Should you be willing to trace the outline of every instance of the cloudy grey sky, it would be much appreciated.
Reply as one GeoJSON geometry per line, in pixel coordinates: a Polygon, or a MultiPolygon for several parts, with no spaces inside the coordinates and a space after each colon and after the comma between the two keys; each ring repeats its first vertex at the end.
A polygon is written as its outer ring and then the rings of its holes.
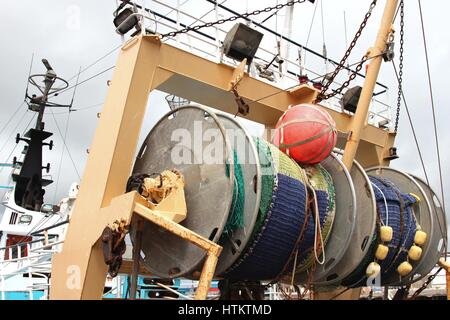
{"type": "MultiPolygon", "coordinates": [[[[60,77],[69,78],[75,76],[79,68],[87,66],[121,43],[121,38],[113,31],[112,14],[116,4],[116,0],[58,0],[23,0],[4,2],[0,13],[1,26],[0,75],[0,130],[4,129],[0,136],[0,162],[12,161],[8,157],[15,146],[14,139],[15,134],[24,130],[32,115],[23,105],[14,118],[8,121],[23,100],[31,57],[34,52],[33,73],[43,72],[39,60],[47,57],[60,77]]],[[[71,183],[78,180],[76,171],[82,174],[87,157],[86,151],[92,140],[97,121],[96,115],[101,109],[107,90],[106,82],[113,75],[110,71],[80,86],[75,99],[74,108],[83,110],[71,112],[67,140],[77,171],[65,152],[62,168],[59,168],[62,147],[62,142],[51,113],[46,113],[47,130],[54,132],[55,147],[53,151],[45,153],[45,161],[52,164],[51,174],[56,181],[60,170],[60,180],[48,189],[46,201],[58,200],[65,195],[71,183]]],[[[426,79],[426,72],[417,1],[406,0],[405,91],[411,110],[425,158],[433,188],[440,194],[430,102],[426,79]]],[[[450,190],[449,148],[450,134],[447,123],[450,118],[447,77],[449,73],[448,62],[450,55],[450,35],[445,21],[450,8],[450,2],[443,0],[422,1],[430,52],[430,56],[442,157],[445,191],[450,190]]],[[[344,10],[346,14],[349,38],[354,34],[371,1],[341,0],[323,0],[324,32],[329,57],[339,61],[345,50],[344,10]]],[[[402,110],[399,135],[397,142],[401,159],[394,162],[392,166],[423,177],[418,157],[404,110],[402,110]]],[[[293,39],[305,45],[315,5],[308,3],[296,6],[293,39]]],[[[372,44],[376,34],[384,2],[380,1],[350,61],[357,61],[372,44]]],[[[144,137],[152,125],[169,109],[164,100],[165,94],[154,92],[151,97],[142,133],[144,137]]],[[[313,26],[309,47],[321,53],[323,44],[322,29],[319,10],[313,26]]],[[[203,0],[183,0],[183,8],[196,16],[212,9],[212,5],[203,0]]],[[[391,66],[384,64],[380,80],[392,88],[389,95],[391,103],[395,103],[396,87],[391,66]]],[[[117,51],[81,75],[81,81],[113,65],[117,57],[117,51]]],[[[247,2],[240,0],[228,0],[225,4],[241,12],[247,11],[247,2]]],[[[55,115],[61,131],[65,131],[68,114],[55,109],[55,115]]],[[[260,8],[276,1],[248,1],[249,10],[260,8]]],[[[310,57],[310,66],[321,72],[325,71],[324,65],[310,57]]],[[[0,175],[0,185],[8,184],[9,169],[3,169],[0,175]]],[[[62,103],[70,101],[72,93],[68,92],[56,100],[62,103]]],[[[175,13],[165,9],[162,13],[175,18],[175,13]]],[[[204,18],[213,21],[216,15],[210,14],[204,18]]],[[[156,4],[147,0],[148,5],[156,9],[156,4]]],[[[273,19],[266,24],[273,28],[275,23],[273,19]]],[[[163,1],[176,6],[176,0],[163,1]]],[[[12,154],[18,156],[21,146],[12,154]]],[[[446,196],[446,202],[450,205],[450,196],[446,196]]],[[[164,31],[164,26],[159,26],[159,31],[164,31]]],[[[283,17],[279,17],[280,27],[283,17]]],[[[257,22],[263,17],[256,17],[257,22]]]]}

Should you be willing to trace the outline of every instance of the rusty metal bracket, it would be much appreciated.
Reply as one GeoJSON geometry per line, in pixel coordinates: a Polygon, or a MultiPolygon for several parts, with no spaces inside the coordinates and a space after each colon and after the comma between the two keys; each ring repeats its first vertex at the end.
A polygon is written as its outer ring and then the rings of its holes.
{"type": "MultiPolygon", "coordinates": [[[[108,265],[110,275],[115,276],[119,270],[125,250],[125,246],[124,237],[129,230],[129,226],[132,220],[136,218],[149,221],[186,240],[201,248],[207,252],[206,259],[201,273],[197,290],[195,295],[195,299],[205,300],[207,295],[212,281],[219,256],[222,250],[221,246],[182,226],[172,219],[185,213],[186,209],[183,186],[175,191],[172,196],[165,199],[159,204],[155,206],[151,206],[146,199],[135,191],[130,192],[121,196],[114,198],[110,206],[102,209],[104,216],[109,216],[114,213],[119,214],[121,218],[114,220],[115,222],[105,228],[102,233],[101,240],[103,245],[104,261],[108,265]]],[[[134,274],[136,271],[138,264],[134,264],[134,274]]]]}
{"type": "Polygon", "coordinates": [[[250,107],[249,106],[239,94],[236,89],[233,89],[232,91],[235,96],[235,100],[238,106],[238,114],[240,114],[244,116],[246,116],[248,115],[250,111],[250,107]]]}
{"type": "Polygon", "coordinates": [[[104,261],[107,266],[108,264],[108,272],[110,276],[114,278],[117,276],[123,260],[122,257],[126,250],[126,245],[124,239],[129,230],[126,220],[121,220],[115,222],[112,227],[107,226],[103,231],[101,237],[103,251],[104,261]]]}
{"type": "Polygon", "coordinates": [[[245,73],[245,68],[247,64],[247,59],[244,59],[240,64],[240,65],[235,68],[231,81],[230,81],[228,90],[232,92],[235,96],[235,100],[238,106],[238,114],[240,114],[244,116],[248,115],[250,110],[249,106],[239,94],[237,90],[237,87],[241,81],[244,77],[245,73]]]}

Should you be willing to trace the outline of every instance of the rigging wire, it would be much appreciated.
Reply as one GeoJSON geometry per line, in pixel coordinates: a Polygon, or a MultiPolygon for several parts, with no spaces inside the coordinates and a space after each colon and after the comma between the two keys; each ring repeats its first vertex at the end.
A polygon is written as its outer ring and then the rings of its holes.
{"type": "MultiPolygon", "coordinates": [[[[344,26],[345,42],[347,49],[348,47],[348,31],[347,20],[346,13],[344,10],[343,14],[344,18],[344,26]]],[[[347,64],[347,68],[349,69],[350,67],[348,63],[347,64]]]]}
{"type": "Polygon", "coordinates": [[[260,24],[263,24],[273,17],[273,16],[278,15],[278,13],[282,10],[280,9],[277,10],[271,14],[266,18],[262,21],[261,20],[260,24]]]}
{"type": "Polygon", "coordinates": [[[29,82],[31,75],[34,59],[34,53],[32,53],[31,61],[30,65],[29,72],[27,80],[27,84],[25,94],[25,99],[27,98],[28,88],[29,90],[30,80],[29,82]]]}
{"type": "MultiPolygon", "coordinates": [[[[321,9],[321,17],[322,33],[322,38],[324,44],[325,42],[325,28],[324,17],[323,4],[323,0],[318,0],[320,1],[321,9]]],[[[324,56],[326,56],[325,54],[324,56]]]]}
{"type": "Polygon", "coordinates": [[[441,192],[442,200],[442,204],[445,212],[446,205],[445,207],[445,200],[443,178],[442,167],[440,147],[438,135],[438,129],[437,127],[436,112],[434,94],[433,90],[431,74],[431,70],[429,58],[427,41],[425,29],[424,22],[423,12],[421,4],[421,0],[418,0],[421,24],[425,54],[427,71],[428,81],[429,86],[431,103],[433,119],[434,128],[434,132],[436,147],[438,162],[439,173],[441,192]]]}
{"type": "Polygon", "coordinates": [[[324,15],[323,4],[323,0],[320,0],[321,8],[321,20],[322,32],[323,50],[323,55],[326,59],[325,60],[325,71],[328,72],[328,55],[325,37],[325,28],[324,15]]]}
{"type": "MultiPolygon", "coordinates": [[[[7,158],[5,163],[7,163],[11,157],[14,153],[16,149],[18,146],[18,144],[15,144],[13,148],[9,154],[7,158]]],[[[30,126],[32,122],[36,116],[36,114],[34,114],[28,123],[23,133],[24,134],[25,132],[30,126]]],[[[2,197],[2,201],[5,199],[6,193],[3,193],[2,197]]],[[[2,173],[5,167],[1,167],[3,168],[0,168],[0,174],[2,173]]],[[[8,184],[11,183],[11,175],[9,181],[8,179],[8,184]]],[[[14,168],[13,169],[14,171],[14,168]]]]}
{"type": "MultiPolygon", "coordinates": [[[[403,90],[402,88],[401,93],[401,94],[408,118],[410,126],[412,130],[413,136],[418,153],[422,168],[423,171],[425,176],[426,181],[429,186],[431,186],[425,163],[421,148],[418,139],[417,134],[411,115],[405,95],[403,90]]],[[[392,63],[397,80],[398,81],[400,81],[399,73],[395,64],[393,60],[392,63]]],[[[437,219],[441,234],[443,237],[445,234],[444,229],[442,225],[441,224],[440,219],[437,219]]],[[[445,252],[447,252],[447,241],[445,241],[444,244],[445,248],[445,252]]]]}
{"type": "Polygon", "coordinates": [[[28,112],[28,109],[25,109],[25,113],[24,111],[23,114],[20,118],[19,121],[8,136],[5,142],[0,149],[0,154],[4,151],[5,147],[9,144],[9,141],[15,133],[24,120],[25,117],[28,112]]]}
{"type": "MultiPolygon", "coordinates": [[[[314,10],[310,25],[308,34],[306,42],[305,47],[308,47],[311,36],[314,23],[317,11],[318,5],[318,1],[316,1],[314,8],[314,10]]],[[[306,62],[306,57],[307,53],[306,49],[302,49],[304,50],[304,59],[303,64],[307,63],[306,62]]]]}
{"type": "Polygon", "coordinates": [[[0,137],[9,125],[11,122],[19,112],[21,108],[25,105],[25,102],[22,102],[16,110],[5,123],[5,125],[3,127],[0,131],[0,137]]]}
{"type": "MultiPolygon", "coordinates": [[[[72,80],[78,76],[78,78],[80,74],[85,72],[103,60],[116,51],[120,48],[121,48],[123,44],[120,44],[112,49],[89,65],[67,80],[68,83],[72,80]]],[[[57,93],[54,94],[49,96],[50,97],[54,97],[65,91],[72,89],[74,87],[70,87],[57,92],[57,93]]]]}
{"type": "Polygon", "coordinates": [[[401,6],[398,6],[396,12],[394,16],[393,22],[395,22],[397,18],[400,11],[401,6]]]}
{"type": "Polygon", "coordinates": [[[74,160],[68,147],[61,130],[59,126],[55,116],[52,109],[50,109],[53,119],[55,123],[60,136],[62,138],[64,146],[65,147],[71,161],[75,171],[79,180],[81,180],[81,177],[77,168],[74,160]]]}
{"type": "MultiPolygon", "coordinates": [[[[78,77],[79,77],[79,75],[85,72],[103,60],[116,51],[123,46],[120,44],[112,49],[89,65],[81,70],[76,74],[67,80],[69,82],[74,79],[78,77]]],[[[63,90],[66,91],[67,89],[63,90]]]]}
{"type": "Polygon", "coordinates": [[[345,39],[346,47],[348,47],[348,33],[346,13],[344,10],[343,14],[344,20],[344,31],[345,39]]]}
{"type": "MultiPolygon", "coordinates": [[[[368,63],[367,62],[376,58],[384,55],[384,53],[380,53],[382,54],[375,55],[375,56],[364,59],[364,63],[368,63]]],[[[350,68],[357,65],[361,63],[361,61],[360,61],[350,64],[347,62],[348,69],[349,68],[350,68]]],[[[324,75],[320,75],[315,78],[312,79],[313,82],[318,80],[326,76],[328,74],[322,74],[324,75]]],[[[357,73],[354,71],[349,71],[349,74],[353,73],[357,73]]]]}
{"type": "MultiPolygon", "coordinates": [[[[56,202],[56,198],[58,191],[59,184],[62,166],[63,161],[65,153],[65,148],[62,148],[61,153],[58,169],[57,177],[55,187],[54,197],[53,201],[54,203],[56,202]]],[[[72,99],[71,102],[71,106],[69,109],[65,126],[64,141],[68,140],[67,139],[68,132],[70,123],[70,118],[72,110],[71,110],[74,100],[76,93],[77,86],[76,88],[75,86],[73,93],[72,99]]],[[[76,85],[79,81],[79,77],[82,69],[80,68],[77,78],[76,85]]]]}
{"type": "Polygon", "coordinates": [[[70,110],[72,111],[55,112],[54,111],[54,115],[61,115],[66,114],[70,112],[72,113],[75,112],[79,111],[83,111],[99,107],[100,106],[104,105],[104,102],[103,102],[101,103],[100,103],[84,107],[78,108],[74,108],[70,110]]]}
{"type": "Polygon", "coordinates": [[[90,77],[76,84],[58,92],[59,93],[54,94],[51,96],[49,97],[55,97],[53,96],[59,95],[72,89],[76,88],[81,85],[103,74],[115,68],[115,65],[101,71],[90,77]]]}
{"type": "MultiPolygon", "coordinates": [[[[17,148],[18,144],[15,144],[12,150],[9,154],[5,162],[3,163],[7,163],[10,159],[13,154],[17,148]]],[[[25,129],[22,134],[23,135],[30,126],[32,121],[33,121],[36,116],[36,114],[34,114],[30,120],[25,128],[25,129]]],[[[19,124],[19,125],[17,125],[13,132],[13,134],[18,127],[22,122],[24,119],[27,112],[25,112],[24,117],[23,116],[19,124]]],[[[0,167],[0,173],[2,173],[5,168],[6,167],[2,167],[1,169],[0,167]]],[[[9,136],[8,141],[10,138],[9,136]]]]}
{"type": "MultiPolygon", "coordinates": [[[[0,130],[0,136],[1,136],[11,122],[25,104],[25,99],[19,106],[16,110],[11,116],[5,123],[4,127],[0,130]]],[[[34,61],[34,54],[33,52],[31,59],[28,76],[27,81],[26,93],[27,92],[28,92],[29,85],[30,83],[28,80],[31,75],[33,63],[34,61]]],[[[26,99],[26,95],[25,93],[25,97],[26,99]]]]}

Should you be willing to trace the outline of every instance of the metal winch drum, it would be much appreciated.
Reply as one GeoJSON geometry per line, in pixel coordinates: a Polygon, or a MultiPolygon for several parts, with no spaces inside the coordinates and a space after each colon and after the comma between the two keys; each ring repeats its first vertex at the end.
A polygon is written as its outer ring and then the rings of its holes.
{"type": "Polygon", "coordinates": [[[342,280],[354,271],[359,265],[368,252],[370,244],[373,240],[374,233],[376,225],[376,206],[374,194],[369,179],[364,170],[359,163],[355,160],[350,174],[338,156],[333,155],[322,164],[333,176],[333,181],[335,184],[337,209],[336,220],[328,243],[325,250],[327,258],[325,264],[317,266],[314,275],[314,279],[313,283],[320,286],[339,286],[342,280]]]}
{"type": "Polygon", "coordinates": [[[428,236],[426,242],[423,246],[423,254],[421,258],[418,262],[413,263],[413,269],[410,276],[403,278],[399,276],[383,279],[383,284],[393,286],[403,286],[411,284],[420,280],[432,271],[443,252],[446,235],[444,236],[439,226],[440,224],[445,227],[445,216],[442,209],[440,211],[430,199],[437,198],[429,186],[410,175],[394,169],[385,167],[368,169],[367,173],[372,176],[385,178],[393,182],[404,193],[417,195],[421,200],[414,207],[415,215],[422,230],[426,232],[428,236]]]}
{"type": "MultiPolygon", "coordinates": [[[[185,179],[185,192],[188,212],[187,217],[181,224],[193,231],[221,245],[223,249],[216,270],[216,278],[228,277],[230,270],[234,270],[253,251],[257,221],[261,229],[260,221],[264,168],[256,141],[232,116],[203,107],[191,105],[179,108],[164,116],[152,129],[140,150],[132,174],[152,174],[175,168],[181,172],[185,179]],[[226,231],[235,203],[235,197],[238,191],[246,193],[242,208],[242,224],[237,228],[226,231]],[[238,185],[237,168],[240,172],[242,181],[238,185]]],[[[337,287],[354,274],[367,259],[371,245],[376,241],[378,213],[374,190],[369,176],[381,177],[392,182],[405,194],[413,194],[420,198],[414,209],[417,221],[428,236],[420,261],[413,263],[413,270],[408,277],[392,276],[383,280],[383,285],[404,286],[422,279],[434,268],[444,249],[447,237],[445,214],[433,190],[421,180],[396,170],[388,168],[375,168],[365,171],[357,160],[349,173],[340,159],[341,155],[337,152],[320,164],[331,177],[334,188],[335,215],[324,250],[326,258],[324,264],[316,264],[311,278],[310,270],[296,273],[288,278],[298,284],[304,284],[309,280],[318,287],[337,287]]],[[[145,221],[142,243],[141,261],[150,272],[162,278],[175,278],[180,277],[197,278],[206,254],[195,246],[150,223],[145,221]]],[[[134,244],[136,235],[132,227],[131,238],[134,244]]],[[[278,280],[287,281],[285,277],[279,274],[278,280]]],[[[289,266],[289,261],[281,261],[284,265],[289,266]]],[[[263,225],[262,231],[269,232],[263,225]]]]}
{"type": "MultiPolygon", "coordinates": [[[[139,151],[132,174],[151,173],[158,173],[168,169],[176,168],[183,174],[185,181],[185,193],[188,211],[187,217],[181,224],[185,227],[215,242],[219,240],[227,220],[232,200],[234,184],[233,177],[234,169],[232,151],[224,128],[217,116],[206,109],[193,106],[187,106],[178,108],[164,116],[152,129],[139,151]],[[218,152],[206,153],[213,138],[218,152]]],[[[163,278],[175,278],[189,275],[198,270],[206,254],[202,249],[149,222],[145,222],[141,248],[142,263],[152,273],[163,278]]],[[[135,244],[135,234],[132,229],[131,239],[135,244]]]]}
{"type": "Polygon", "coordinates": [[[421,179],[415,176],[411,176],[422,188],[429,200],[432,209],[433,229],[429,241],[429,248],[426,254],[416,268],[416,274],[412,280],[414,282],[419,281],[425,277],[435,266],[437,260],[441,257],[445,255],[448,236],[447,231],[447,223],[446,216],[441,203],[435,193],[430,187],[430,186],[421,179]]]}
{"type": "Polygon", "coordinates": [[[221,243],[223,248],[216,270],[216,274],[221,275],[232,266],[248,243],[250,239],[252,231],[255,225],[258,214],[261,196],[261,167],[256,147],[252,138],[244,128],[233,118],[227,114],[216,112],[216,114],[226,131],[232,150],[236,151],[236,156],[243,173],[243,177],[245,194],[244,217],[244,224],[242,228],[238,228],[221,243]]]}

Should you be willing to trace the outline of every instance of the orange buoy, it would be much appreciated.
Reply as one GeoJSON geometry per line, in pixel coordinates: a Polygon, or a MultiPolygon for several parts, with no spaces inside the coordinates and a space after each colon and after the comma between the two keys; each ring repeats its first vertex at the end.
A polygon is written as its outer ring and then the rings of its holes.
{"type": "Polygon", "coordinates": [[[335,121],[327,112],[316,106],[311,104],[302,104],[291,108],[283,114],[276,126],[273,142],[279,149],[301,164],[310,165],[319,163],[327,158],[333,150],[336,145],[337,139],[337,133],[335,121]]]}

